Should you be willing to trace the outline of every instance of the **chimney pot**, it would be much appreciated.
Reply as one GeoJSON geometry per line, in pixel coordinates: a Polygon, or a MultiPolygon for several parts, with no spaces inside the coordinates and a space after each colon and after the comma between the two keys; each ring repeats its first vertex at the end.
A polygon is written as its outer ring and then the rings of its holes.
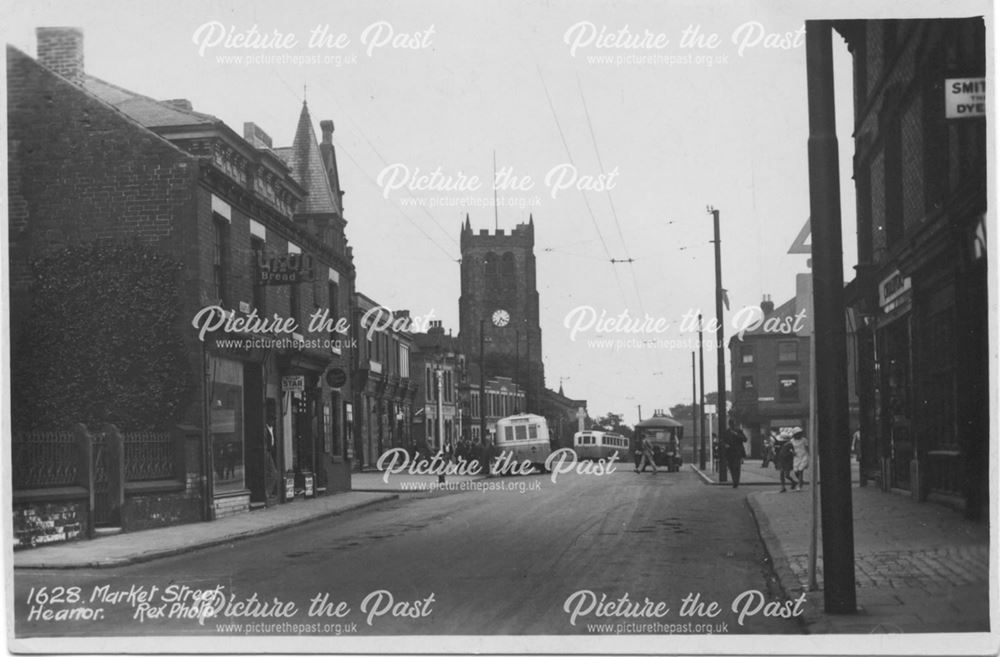
{"type": "Polygon", "coordinates": [[[73,27],[36,27],[37,59],[40,64],[75,84],[82,85],[84,76],[83,37],[82,29],[73,27]]]}
{"type": "Polygon", "coordinates": [[[188,111],[193,111],[193,106],[190,100],[181,98],[179,99],[170,99],[163,101],[166,104],[176,108],[188,111]]]}

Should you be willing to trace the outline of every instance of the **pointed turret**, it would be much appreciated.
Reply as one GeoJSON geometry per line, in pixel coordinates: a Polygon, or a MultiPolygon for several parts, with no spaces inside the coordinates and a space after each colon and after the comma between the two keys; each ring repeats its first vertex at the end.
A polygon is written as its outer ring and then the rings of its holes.
{"type": "Polygon", "coordinates": [[[298,213],[307,214],[319,214],[330,213],[341,216],[340,199],[332,190],[320,148],[317,142],[307,104],[304,100],[288,162],[293,175],[308,192],[308,196],[298,208],[298,213]]]}

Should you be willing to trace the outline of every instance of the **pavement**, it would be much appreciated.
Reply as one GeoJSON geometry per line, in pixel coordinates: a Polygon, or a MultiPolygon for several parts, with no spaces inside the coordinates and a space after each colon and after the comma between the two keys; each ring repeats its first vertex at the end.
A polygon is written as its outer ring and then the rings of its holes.
{"type": "Polygon", "coordinates": [[[397,474],[386,478],[379,472],[353,473],[351,491],[259,509],[209,522],[191,523],[141,531],[101,536],[92,540],[81,540],[16,551],[14,555],[14,569],[59,569],[114,567],[157,559],[281,530],[325,517],[333,516],[374,504],[399,498],[401,494],[415,495],[470,490],[486,476],[447,476],[442,484],[437,476],[397,474]]]}
{"type": "Polygon", "coordinates": [[[439,490],[444,491],[470,490],[476,487],[475,482],[487,479],[486,475],[446,475],[442,483],[436,475],[423,475],[393,474],[387,477],[382,472],[368,472],[356,473],[352,474],[352,491],[361,492],[388,492],[410,494],[428,493],[439,490]]]}
{"type": "MultiPolygon", "coordinates": [[[[809,633],[989,632],[989,531],[986,522],[968,522],[956,511],[935,503],[918,503],[906,496],[883,492],[873,486],[852,488],[858,614],[843,615],[823,613],[822,537],[818,541],[817,590],[808,591],[810,491],[779,493],[776,471],[753,464],[744,467],[739,495],[744,494],[782,590],[791,599],[806,591],[804,623],[809,633]]],[[[385,481],[380,473],[361,473],[353,476],[354,490],[254,511],[209,522],[192,523],[17,551],[14,555],[15,569],[59,569],[111,567],[148,561],[276,531],[412,494],[473,490],[483,477],[447,477],[443,487],[436,476],[400,475],[385,481]]],[[[706,484],[722,486],[712,473],[690,466],[706,484]]]]}
{"type": "MultiPolygon", "coordinates": [[[[935,502],[918,503],[906,495],[881,491],[877,486],[852,487],[856,596],[858,611],[854,614],[824,614],[822,536],[817,538],[817,590],[809,591],[809,572],[811,493],[808,484],[802,492],[780,493],[775,470],[759,468],[759,461],[743,468],[740,486],[751,485],[746,499],[784,593],[791,598],[806,592],[804,623],[809,634],[837,633],[988,632],[990,628],[989,561],[989,524],[967,520],[957,511],[935,502]],[[771,490],[761,490],[769,483],[771,490]]],[[[692,466],[707,484],[720,485],[712,473],[704,473],[692,466]]]]}
{"type": "Polygon", "coordinates": [[[228,543],[245,538],[282,530],[318,519],[337,515],[382,502],[398,499],[399,495],[388,492],[369,492],[349,491],[260,509],[207,522],[192,523],[98,537],[92,540],[80,540],[16,551],[13,564],[15,569],[65,569],[114,567],[143,562],[228,543]]]}

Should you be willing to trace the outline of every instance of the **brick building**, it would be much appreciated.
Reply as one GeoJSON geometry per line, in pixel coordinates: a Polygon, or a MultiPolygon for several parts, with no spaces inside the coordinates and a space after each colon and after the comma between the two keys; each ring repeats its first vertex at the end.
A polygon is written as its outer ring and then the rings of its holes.
{"type": "MultiPolygon", "coordinates": [[[[292,147],[274,150],[262,129],[248,123],[244,138],[213,116],[197,112],[184,100],[157,101],[87,75],[83,68],[83,34],[73,28],[39,28],[37,61],[14,48],[7,48],[12,343],[16,347],[36,332],[44,318],[33,302],[45,294],[38,263],[85,245],[115,245],[120,251],[151,252],[177,268],[167,287],[176,311],[168,318],[168,336],[179,343],[185,367],[181,377],[188,392],[169,408],[169,420],[142,430],[183,432],[182,457],[161,491],[147,485],[126,486],[125,506],[146,508],[146,520],[165,523],[214,518],[287,498],[311,485],[311,492],[349,487],[346,415],[351,394],[348,382],[343,388],[336,371],[349,372],[352,358],[346,337],[326,329],[307,331],[310,314],[325,309],[329,318],[349,317],[354,283],[353,258],[347,242],[330,122],[323,122],[323,143],[317,143],[307,107],[303,106],[292,147]],[[192,322],[207,306],[216,308],[200,315],[206,321],[217,311],[235,318],[294,317],[298,328],[292,333],[207,331],[202,337],[192,322]]],[[[123,383],[140,382],[159,353],[155,343],[121,353],[123,383]]],[[[113,399],[118,385],[103,386],[70,367],[76,385],[113,399]]],[[[138,281],[132,290],[135,313],[153,312],[138,281]]],[[[112,342],[123,332],[111,324],[110,334],[87,336],[97,344],[112,342]]],[[[90,420],[115,419],[121,408],[97,408],[90,420]]],[[[115,262],[92,263],[113,273],[115,262]]],[[[41,421],[28,408],[18,417],[41,421]]],[[[32,382],[14,377],[13,387],[32,382]]]]}
{"type": "MultiPolygon", "coordinates": [[[[762,457],[763,441],[772,428],[801,427],[809,434],[810,412],[812,325],[810,318],[812,299],[812,278],[810,274],[797,274],[796,279],[796,295],[776,308],[768,296],[762,301],[759,321],[753,329],[732,337],[729,342],[732,398],[731,415],[739,424],[748,438],[748,451],[751,458],[762,457]]],[[[857,399],[855,354],[850,353],[848,365],[849,422],[853,432],[858,426],[859,405],[857,399]]],[[[848,339],[853,340],[855,333],[850,315],[844,319],[848,339]]]]}
{"type": "Polygon", "coordinates": [[[434,452],[446,445],[454,447],[459,440],[468,435],[464,426],[469,420],[460,392],[467,375],[465,355],[461,352],[458,338],[446,333],[440,321],[434,320],[426,332],[413,334],[414,350],[412,354],[411,370],[417,386],[414,402],[412,448],[430,444],[434,452]],[[439,406],[441,411],[439,420],[439,406]]]}
{"type": "Polygon", "coordinates": [[[410,331],[412,324],[407,310],[391,311],[362,293],[356,292],[353,312],[356,319],[352,324],[357,345],[355,352],[353,421],[354,437],[352,460],[355,469],[370,469],[376,467],[379,456],[391,448],[412,446],[412,419],[418,383],[412,377],[411,355],[414,349],[414,341],[410,331]]]}
{"type": "Polygon", "coordinates": [[[834,23],[853,55],[854,101],[854,177],[857,190],[858,271],[849,301],[858,317],[857,355],[862,367],[859,372],[863,473],[880,480],[883,487],[907,490],[918,500],[939,497],[962,506],[971,517],[981,515],[988,504],[989,423],[988,373],[984,363],[989,361],[986,229],[986,100],[977,100],[976,90],[986,88],[986,30],[981,16],[963,19],[846,21],[834,23]]]}

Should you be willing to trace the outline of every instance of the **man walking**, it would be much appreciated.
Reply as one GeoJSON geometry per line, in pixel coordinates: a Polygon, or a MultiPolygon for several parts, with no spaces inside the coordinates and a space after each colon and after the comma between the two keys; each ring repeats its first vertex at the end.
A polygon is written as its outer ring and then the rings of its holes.
{"type": "Polygon", "coordinates": [[[735,420],[731,419],[729,423],[729,429],[723,432],[722,440],[724,448],[724,452],[731,476],[733,488],[737,488],[740,481],[740,477],[742,461],[746,455],[744,445],[746,438],[742,432],[737,428],[735,420]]]}
{"type": "Polygon", "coordinates": [[[635,470],[635,472],[645,471],[647,461],[652,467],[652,472],[655,476],[657,469],[654,458],[652,445],[647,437],[643,436],[641,443],[642,456],[640,464],[635,470]]]}

